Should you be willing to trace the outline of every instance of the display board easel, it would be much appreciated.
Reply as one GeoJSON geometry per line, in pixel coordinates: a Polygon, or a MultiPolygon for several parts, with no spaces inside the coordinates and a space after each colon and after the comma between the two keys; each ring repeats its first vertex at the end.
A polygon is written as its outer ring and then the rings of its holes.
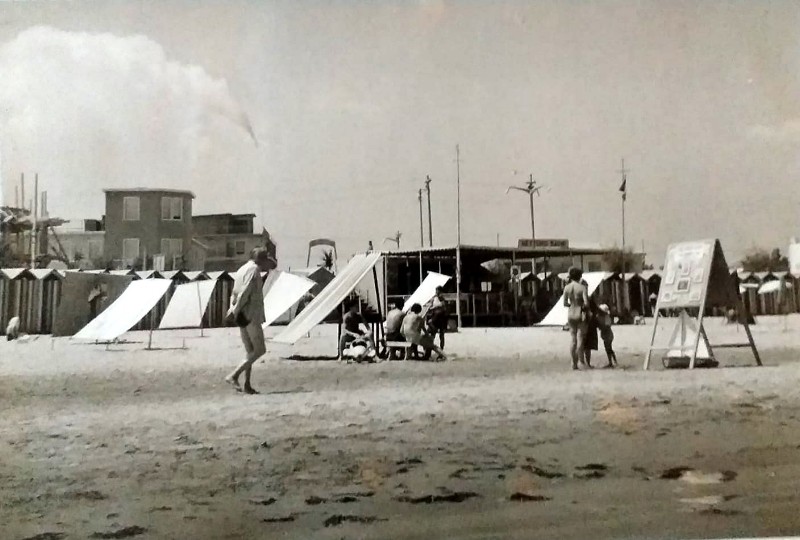
{"type": "MultiPolygon", "coordinates": [[[[658,297],[651,341],[644,363],[644,370],[649,369],[652,352],[656,350],[669,350],[674,348],[673,342],[667,347],[654,347],[661,310],[665,309],[682,311],[676,324],[685,326],[690,317],[686,308],[698,308],[697,327],[698,331],[691,333],[694,342],[690,344],[689,368],[694,369],[701,337],[709,358],[715,361],[712,346],[703,326],[704,314],[707,307],[737,307],[737,312],[746,332],[748,343],[716,344],[716,348],[731,348],[750,347],[757,365],[762,365],[759,355],[754,343],[745,312],[745,306],[737,292],[735,283],[729,272],[719,241],[715,239],[698,241],[678,243],[669,246],[664,267],[664,275],[658,297]]],[[[683,355],[683,340],[680,339],[680,355],[683,355]]],[[[682,334],[686,331],[681,327],[682,334]]]]}

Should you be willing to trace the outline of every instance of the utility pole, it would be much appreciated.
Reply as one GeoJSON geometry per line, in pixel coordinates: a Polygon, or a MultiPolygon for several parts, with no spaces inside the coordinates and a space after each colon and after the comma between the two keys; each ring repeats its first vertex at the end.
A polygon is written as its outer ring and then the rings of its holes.
{"type": "Polygon", "coordinates": [[[543,186],[537,186],[537,182],[533,179],[533,175],[529,174],[529,180],[523,187],[515,186],[510,186],[507,188],[506,195],[512,190],[520,191],[528,194],[530,203],[531,227],[532,236],[534,247],[536,238],[535,231],[534,195],[540,195],[540,191],[543,186]]]}
{"type": "Polygon", "coordinates": [[[37,250],[38,248],[37,244],[38,210],[39,203],[38,200],[38,173],[35,174],[33,207],[33,226],[31,240],[31,267],[32,269],[36,267],[37,250]]]}
{"type": "Polygon", "coordinates": [[[394,242],[399,250],[400,246],[400,242],[402,235],[401,231],[397,231],[393,237],[386,237],[384,240],[384,245],[387,241],[392,242],[394,242]]]}
{"type": "Polygon", "coordinates": [[[431,180],[430,176],[426,176],[425,185],[425,189],[427,193],[428,214],[429,230],[429,246],[432,247],[432,224],[431,201],[431,197],[430,186],[431,180]]]}
{"type": "Polygon", "coordinates": [[[419,209],[420,223],[420,246],[424,248],[424,240],[423,221],[423,217],[422,194],[422,189],[419,189],[418,192],[419,209]]]}
{"type": "Polygon", "coordinates": [[[535,237],[536,239],[535,230],[535,225],[534,202],[533,198],[534,192],[534,187],[535,183],[531,172],[528,187],[530,202],[531,223],[532,237],[535,246],[535,237]]]}
{"type": "Polygon", "coordinates": [[[457,181],[457,234],[456,257],[456,303],[457,329],[460,330],[462,326],[461,301],[461,248],[461,219],[460,196],[460,151],[458,143],[456,149],[457,181]]]}

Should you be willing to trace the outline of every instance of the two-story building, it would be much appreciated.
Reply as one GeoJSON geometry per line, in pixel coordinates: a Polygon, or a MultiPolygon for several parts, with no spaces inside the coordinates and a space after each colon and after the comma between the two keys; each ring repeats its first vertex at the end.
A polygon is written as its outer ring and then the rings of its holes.
{"type": "Polygon", "coordinates": [[[186,257],[192,240],[192,203],[195,195],[190,191],[169,189],[129,188],[129,189],[104,189],[106,198],[104,257],[114,268],[141,267],[145,265],[149,268],[163,266],[164,271],[185,268],[186,257]]]}
{"type": "Polygon", "coordinates": [[[277,260],[277,248],[269,233],[264,228],[260,234],[254,232],[253,220],[256,214],[233,214],[228,213],[193,216],[193,248],[200,247],[205,250],[203,257],[203,268],[207,271],[235,271],[247,260],[252,249],[256,247],[266,247],[272,256],[277,260]]]}

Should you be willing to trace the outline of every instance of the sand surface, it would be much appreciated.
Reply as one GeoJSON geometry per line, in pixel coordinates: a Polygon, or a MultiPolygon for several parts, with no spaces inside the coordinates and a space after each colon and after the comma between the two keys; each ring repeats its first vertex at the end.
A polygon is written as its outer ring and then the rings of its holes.
{"type": "MultiPolygon", "coordinates": [[[[571,371],[566,353],[568,335],[558,329],[480,329],[447,335],[447,351],[455,357],[450,363],[396,362],[362,365],[284,359],[290,355],[334,355],[336,327],[320,327],[295,347],[269,344],[267,357],[254,368],[254,385],[264,393],[255,397],[238,394],[221,380],[243,354],[235,329],[155,333],[152,351],[145,350],[147,334],[127,334],[128,343],[105,346],[41,337],[22,343],[0,342],[0,539],[121,538],[525,539],[534,538],[702,538],[800,534],[800,361],[800,318],[761,317],[752,329],[765,366],[757,369],[748,349],[717,350],[723,369],[663,371],[658,355],[650,372],[640,370],[653,326],[615,327],[620,370],[571,371]]],[[[712,318],[706,325],[712,342],[744,341],[743,329],[712,318]]],[[[594,363],[605,364],[602,352],[594,363]]],[[[668,319],[660,335],[666,338],[668,319]]]]}

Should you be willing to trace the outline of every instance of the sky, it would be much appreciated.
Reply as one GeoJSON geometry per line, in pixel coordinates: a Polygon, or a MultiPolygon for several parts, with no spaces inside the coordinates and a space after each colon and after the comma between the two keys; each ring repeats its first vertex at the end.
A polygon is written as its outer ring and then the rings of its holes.
{"type": "Polygon", "coordinates": [[[21,172],[26,173],[28,199],[35,172],[48,196],[49,214],[76,220],[101,216],[104,210],[103,187],[162,187],[191,189],[196,195],[193,213],[254,212],[276,240],[281,268],[305,266],[309,239],[334,238],[341,260],[368,246],[391,247],[383,239],[401,231],[401,248],[420,246],[418,190],[430,175],[434,245],[454,245],[457,235],[456,144],[460,150],[462,244],[511,245],[531,236],[528,196],[505,188],[523,183],[530,173],[544,187],[535,205],[537,238],[567,238],[574,244],[621,244],[620,160],[627,167],[626,244],[647,251],[649,261],[659,267],[670,242],[718,237],[729,260],[735,260],[756,246],[783,250],[800,228],[800,2],[636,1],[571,2],[205,1],[160,0],[136,2],[0,2],[0,170],[4,200],[12,203],[21,172]]]}

